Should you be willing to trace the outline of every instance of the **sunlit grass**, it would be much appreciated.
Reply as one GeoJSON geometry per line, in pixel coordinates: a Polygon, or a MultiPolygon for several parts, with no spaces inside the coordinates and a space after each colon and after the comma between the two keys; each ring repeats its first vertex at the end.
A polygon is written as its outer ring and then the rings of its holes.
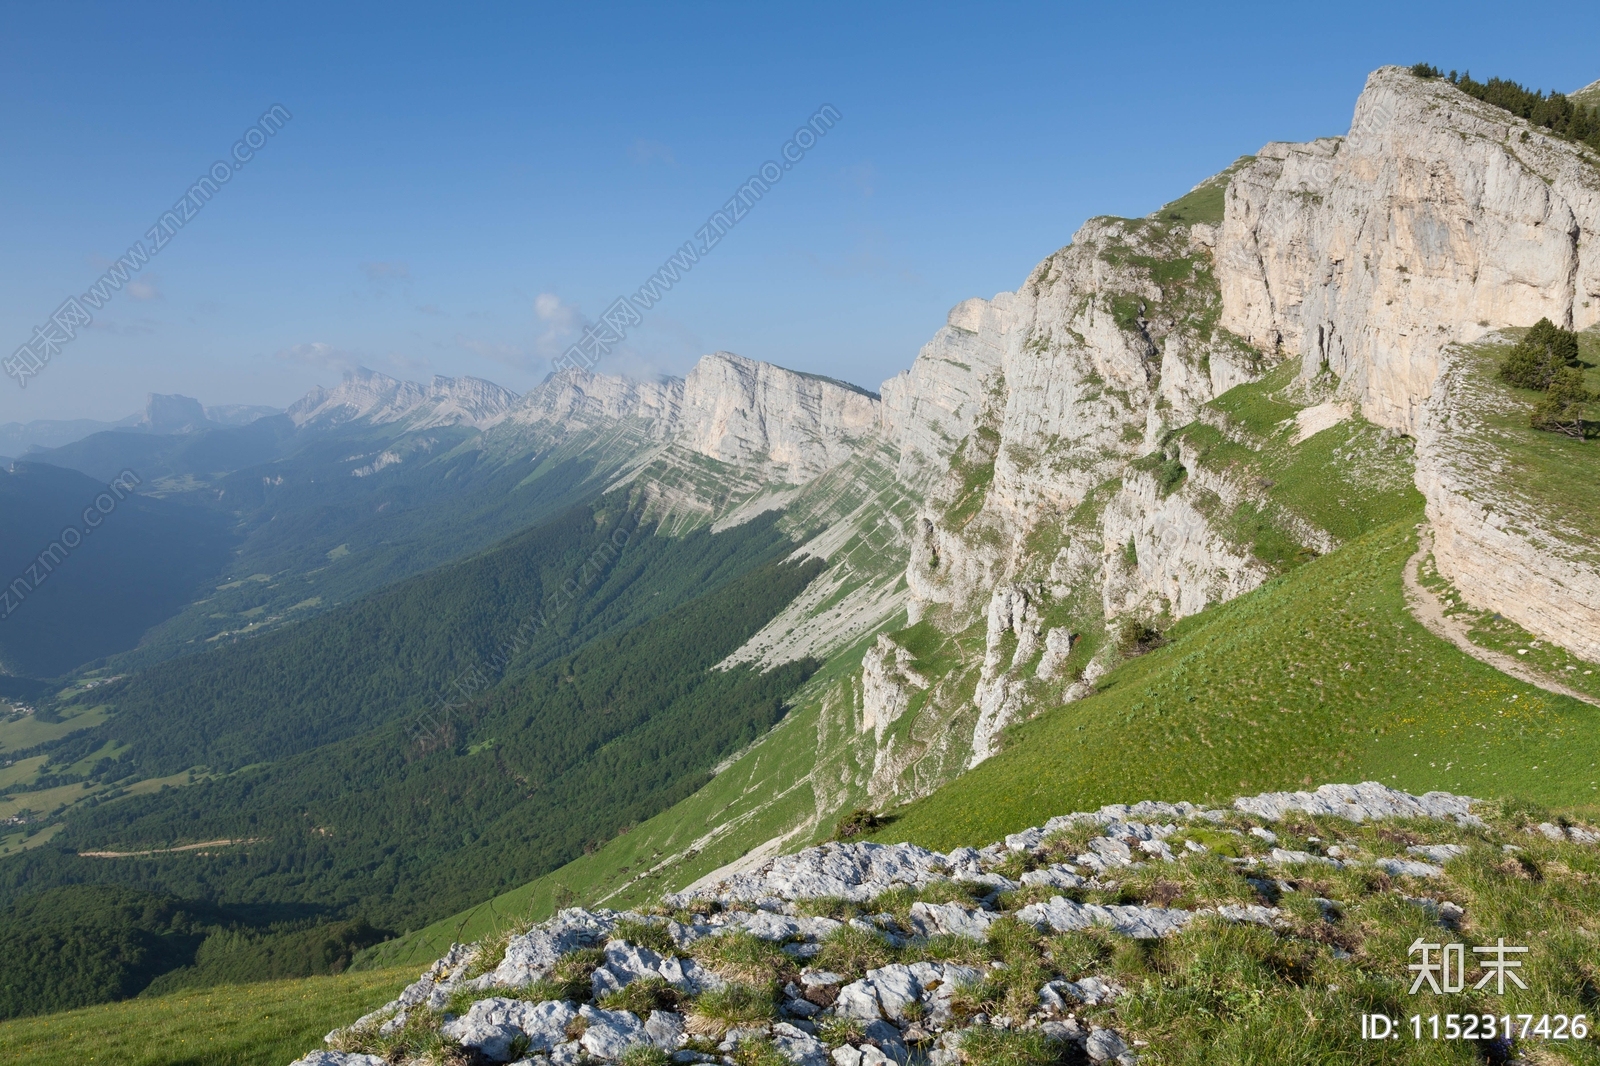
{"type": "Polygon", "coordinates": [[[108,1064],[119,1066],[281,1066],[322,1045],[323,1035],[384,1004],[417,975],[414,969],[404,968],[177,992],[166,996],[136,999],[49,1015],[0,1022],[0,1061],[38,1066],[108,1064]]]}

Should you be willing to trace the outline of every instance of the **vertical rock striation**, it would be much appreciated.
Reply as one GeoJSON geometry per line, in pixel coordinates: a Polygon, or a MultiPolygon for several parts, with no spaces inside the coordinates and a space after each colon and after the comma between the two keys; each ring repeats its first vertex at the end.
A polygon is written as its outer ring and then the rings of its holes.
{"type": "Polygon", "coordinates": [[[1579,331],[1600,323],[1600,162],[1591,153],[1437,80],[1392,67],[1371,74],[1347,137],[1298,144],[1269,144],[1230,184],[1218,252],[1224,325],[1255,344],[1299,357],[1307,377],[1329,369],[1369,420],[1418,437],[1417,484],[1426,497],[1439,569],[1477,605],[1504,615],[1587,658],[1600,658],[1600,572],[1589,554],[1564,550],[1549,524],[1561,520],[1486,494],[1464,468],[1452,422],[1463,415],[1467,386],[1459,360],[1451,367],[1449,350],[1505,327],[1529,326],[1542,317],[1579,331]]]}

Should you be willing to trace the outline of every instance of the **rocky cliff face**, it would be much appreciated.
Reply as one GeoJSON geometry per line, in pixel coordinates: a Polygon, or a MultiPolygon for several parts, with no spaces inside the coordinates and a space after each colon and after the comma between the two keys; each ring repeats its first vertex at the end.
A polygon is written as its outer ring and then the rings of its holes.
{"type": "Polygon", "coordinates": [[[1384,68],[1370,76],[1347,137],[1302,144],[1270,144],[1230,182],[1218,251],[1224,325],[1257,345],[1301,359],[1305,377],[1329,370],[1368,419],[1418,437],[1418,486],[1426,495],[1439,567],[1477,606],[1498,612],[1590,659],[1600,655],[1600,571],[1586,553],[1568,551],[1550,526],[1561,519],[1472,488],[1456,431],[1470,388],[1449,351],[1504,327],[1527,326],[1543,317],[1579,331],[1600,323],[1600,164],[1588,150],[1552,136],[1437,79],[1420,79],[1399,68],[1384,68]]]}
{"type": "MultiPolygon", "coordinates": [[[[931,688],[918,713],[945,726],[927,733],[925,752],[948,766],[948,731],[960,732],[968,766],[992,755],[1003,727],[1036,708],[1082,694],[1106,661],[1092,660],[1062,669],[1087,633],[1084,653],[1107,647],[1106,635],[1126,620],[1176,619],[1257,586],[1270,572],[1213,528],[1182,487],[1168,492],[1139,462],[1159,449],[1170,431],[1195,419],[1202,405],[1239,383],[1256,379],[1270,364],[1261,354],[1215,327],[1220,306],[1213,255],[1214,227],[1153,219],[1092,219],[1068,246],[1035,268],[1019,291],[959,305],[910,370],[884,385],[884,428],[906,468],[937,468],[913,531],[907,570],[908,618],[948,633],[969,633],[984,651],[931,688]]],[[[880,757],[869,787],[877,798],[903,797],[937,784],[938,775],[918,774],[918,755],[902,737],[888,776],[880,757]]],[[[862,723],[883,719],[868,703],[862,723]]],[[[867,660],[890,662],[880,647],[867,660]]]]}
{"type": "Polygon", "coordinates": [[[211,426],[205,410],[198,400],[180,395],[153,394],[148,394],[145,410],[139,427],[153,433],[166,434],[192,432],[211,426]]]}
{"type": "MultiPolygon", "coordinates": [[[[955,455],[952,473],[934,491],[906,577],[915,597],[914,620],[936,606],[975,613],[995,585],[1021,577],[1045,579],[1123,546],[1125,527],[1143,525],[1147,488],[1130,480],[1117,489],[1109,540],[1098,523],[1081,515],[1076,534],[1047,558],[1026,540],[1037,529],[1056,540],[1093,490],[1120,480],[1133,460],[1150,452],[1166,430],[1192,420],[1202,402],[1261,373],[1261,357],[1214,329],[1216,294],[1207,230],[1143,220],[1096,219],[1085,225],[1066,248],[1039,265],[1019,292],[962,304],[904,380],[919,387],[905,400],[885,383],[886,411],[896,402],[915,416],[888,426],[901,433],[903,453],[955,455]]],[[[1238,584],[1212,569],[1237,570],[1237,560],[1202,550],[1187,560],[1199,583],[1179,590],[1149,570],[1130,589],[1119,609],[1183,615],[1205,606],[1210,586],[1238,584]]]]}
{"type": "Polygon", "coordinates": [[[1303,360],[1308,375],[1325,365],[1343,381],[1370,421],[1415,434],[1445,345],[1480,339],[1489,329],[1529,325],[1542,317],[1578,330],[1600,322],[1600,175],[1585,148],[1549,136],[1506,112],[1471,98],[1441,79],[1422,79],[1393,66],[1374,72],[1358,102],[1349,136],[1300,144],[1269,144],[1229,184],[1218,254],[1225,327],[1265,349],[1280,349],[1303,360]]]}
{"type": "Polygon", "coordinates": [[[1592,565],[1466,505],[1467,493],[1438,460],[1448,451],[1430,404],[1448,347],[1544,316],[1580,328],[1600,320],[1600,173],[1578,147],[1553,139],[1439,81],[1388,68],[1372,75],[1348,135],[1299,145],[1272,144],[1148,219],[1093,219],[1012,292],[960,303],[907,370],[881,385],[881,396],[719,352],[703,359],[685,380],[639,383],[568,371],[525,396],[507,422],[560,432],[628,426],[640,456],[618,480],[655,494],[665,523],[736,522],[776,506],[794,531],[828,529],[800,550],[830,558],[830,571],[731,660],[771,664],[803,655],[834,654],[864,639],[862,670],[827,699],[850,707],[863,750],[855,784],[882,803],[921,793],[993,752],[1006,725],[1038,709],[1081,696],[1116,659],[1119,633],[1132,624],[1158,627],[1254,589],[1275,572],[1231,515],[1265,515],[1290,547],[1308,555],[1336,549],[1340,538],[1304,515],[1269,502],[1264,486],[1211,466],[1180,427],[1206,422],[1240,449],[1262,446],[1209,405],[1288,359],[1300,373],[1287,448],[1357,416],[1419,439],[1418,484],[1427,492],[1441,570],[1473,598],[1579,650],[1596,633],[1592,565]],[[883,632],[901,614],[928,641],[946,641],[942,670],[928,674],[908,647],[883,632]],[[1193,205],[1225,187],[1222,217],[1193,205]],[[1535,628],[1540,600],[1562,621],[1535,628]]]}
{"type": "Polygon", "coordinates": [[[516,394],[482,379],[436,377],[427,385],[394,379],[364,368],[347,373],[339,385],[332,389],[314,389],[288,409],[287,414],[300,427],[325,428],[361,420],[373,425],[405,424],[406,428],[422,430],[462,424],[484,430],[506,417],[516,399],[516,394]]]}
{"type": "Polygon", "coordinates": [[[738,522],[776,507],[795,536],[826,530],[796,550],[829,558],[830,570],[730,660],[770,664],[855,648],[864,666],[825,695],[828,706],[852,719],[861,755],[838,783],[883,803],[923,793],[994,751],[1006,724],[1080,695],[1118,658],[1117,639],[1131,625],[1159,627],[1255,588],[1276,572],[1233,516],[1244,511],[1273,526],[1283,548],[1310,556],[1339,546],[1332,530],[1267,498],[1270,482],[1237,477],[1211,462],[1184,427],[1204,425],[1235,449],[1290,448],[1357,417],[1417,439],[1417,478],[1437,529],[1438,566],[1473,600],[1591,657],[1600,655],[1600,583],[1594,561],[1539,534],[1537,511],[1497,508],[1459,467],[1447,427],[1462,391],[1437,386],[1454,346],[1545,316],[1580,329],[1600,321],[1600,171],[1581,148],[1549,137],[1439,81],[1389,67],[1370,77],[1348,136],[1266,147],[1147,219],[1093,219],[1012,291],[959,304],[909,368],[872,393],[721,352],[706,356],[685,379],[636,382],[573,370],[555,376],[517,401],[442,378],[426,389],[365,373],[290,409],[298,423],[358,419],[494,425],[511,452],[609,447],[608,484],[649,493],[665,530],[738,522]],[[1286,429],[1241,430],[1213,402],[1288,361],[1298,374],[1286,429]]]}
{"type": "MultiPolygon", "coordinates": [[[[892,638],[867,651],[858,701],[858,725],[877,747],[867,789],[878,800],[906,798],[937,782],[920,760],[937,758],[949,773],[950,733],[962,736],[969,766],[988,756],[1006,724],[1058,699],[1073,699],[1111,662],[1115,634],[1128,622],[1163,624],[1252,590],[1273,573],[1227,519],[1241,508],[1272,511],[1261,488],[1211,469],[1174,430],[1199,418],[1234,432],[1204,405],[1288,358],[1298,365],[1300,403],[1285,448],[1356,416],[1418,439],[1416,477],[1436,526],[1439,567],[1473,600],[1593,658],[1600,649],[1600,570],[1566,538],[1540,535],[1537,510],[1494,507],[1457,477],[1435,385],[1449,347],[1546,316],[1580,330],[1600,321],[1600,171],[1581,148],[1548,136],[1440,81],[1389,68],[1374,73],[1357,106],[1350,135],[1301,145],[1271,144],[1229,174],[1221,220],[1161,213],[1144,220],[1092,219],[1016,291],[958,305],[909,370],[882,385],[882,435],[925,500],[910,528],[907,617],[975,647],[947,677],[923,677],[892,638]]],[[[1304,516],[1276,507],[1271,522],[1305,553],[1329,552],[1340,539],[1304,516]]]]}
{"type": "Polygon", "coordinates": [[[698,454],[736,464],[762,463],[773,476],[794,485],[808,481],[845,461],[856,445],[876,431],[879,415],[879,398],[844,384],[720,352],[701,359],[684,382],[681,439],[698,454]]]}
{"type": "Polygon", "coordinates": [[[1539,637],[1555,642],[1585,659],[1600,663],[1600,551],[1594,543],[1594,515],[1555,509],[1517,483],[1517,461],[1504,453],[1504,433],[1488,420],[1501,415],[1526,425],[1527,411],[1491,378],[1493,358],[1458,346],[1446,350],[1419,428],[1416,479],[1427,500],[1428,516],[1434,531],[1433,553],[1438,566],[1470,604],[1498,612],[1539,637]]]}
{"type": "Polygon", "coordinates": [[[703,357],[685,379],[667,378],[651,383],[572,369],[561,372],[525,396],[511,416],[513,422],[559,427],[563,432],[621,421],[640,422],[654,439],[671,442],[695,454],[747,470],[759,470],[767,480],[801,485],[848,460],[857,445],[875,434],[880,419],[878,398],[852,386],[758,362],[723,351],[703,357]]]}

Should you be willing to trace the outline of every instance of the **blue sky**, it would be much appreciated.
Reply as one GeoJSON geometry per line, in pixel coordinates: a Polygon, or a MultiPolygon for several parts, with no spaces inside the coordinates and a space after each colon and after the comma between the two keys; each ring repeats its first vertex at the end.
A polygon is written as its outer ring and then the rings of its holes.
{"type": "Polygon", "coordinates": [[[273,104],[294,116],[24,390],[0,378],[0,421],[126,415],[151,391],[189,393],[208,403],[286,403],[358,362],[401,377],[473,373],[521,392],[541,380],[569,325],[637,287],[824,102],[843,118],[659,305],[611,368],[682,373],[703,352],[722,349],[872,386],[907,365],[956,301],[1015,287],[1089,215],[1147,213],[1266,141],[1342,133],[1368,70],[1421,60],[1568,90],[1600,77],[1600,7],[1548,4],[1523,32],[1507,22],[1504,4],[1237,6],[904,5],[113,5],[56,3],[0,6],[0,128],[8,165],[0,170],[0,346],[7,355],[68,296],[82,292],[273,104]]]}

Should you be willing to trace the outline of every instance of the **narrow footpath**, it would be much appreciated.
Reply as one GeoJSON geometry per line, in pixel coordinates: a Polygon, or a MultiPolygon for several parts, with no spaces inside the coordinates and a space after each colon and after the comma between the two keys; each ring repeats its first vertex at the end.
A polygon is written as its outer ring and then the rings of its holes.
{"type": "Polygon", "coordinates": [[[1447,615],[1439,598],[1419,580],[1420,562],[1431,553],[1433,545],[1432,527],[1424,523],[1419,532],[1419,549],[1407,562],[1404,572],[1404,586],[1408,608],[1415,619],[1436,636],[1448,641],[1470,656],[1510,676],[1552,693],[1570,697],[1595,706],[1600,706],[1595,698],[1561,684],[1542,673],[1530,669],[1513,656],[1485,648],[1471,641],[1466,623],[1447,615]]]}

